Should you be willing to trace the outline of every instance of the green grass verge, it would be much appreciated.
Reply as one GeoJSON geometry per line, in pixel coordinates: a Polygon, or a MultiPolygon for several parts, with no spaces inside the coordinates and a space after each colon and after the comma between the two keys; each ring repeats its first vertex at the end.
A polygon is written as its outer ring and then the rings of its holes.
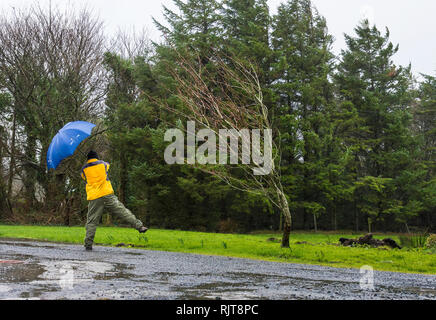
{"type": "MultiPolygon", "coordinates": [[[[436,257],[434,253],[423,249],[401,249],[357,247],[343,247],[337,245],[340,237],[356,238],[361,235],[333,233],[308,233],[292,232],[291,237],[291,243],[290,248],[281,248],[280,243],[269,240],[272,238],[279,239],[281,234],[251,234],[247,235],[235,234],[223,234],[169,230],[153,229],[144,234],[139,234],[136,230],[117,227],[98,227],[94,243],[110,246],[114,246],[120,243],[128,244],[147,249],[234,257],[283,262],[303,263],[339,267],[346,267],[359,268],[364,265],[369,265],[378,270],[413,273],[436,274],[436,257]]],[[[85,227],[31,226],[20,226],[0,225],[0,238],[18,238],[70,243],[82,244],[85,234],[85,227]]],[[[381,239],[389,236],[398,242],[398,237],[394,235],[374,235],[381,239]]]]}

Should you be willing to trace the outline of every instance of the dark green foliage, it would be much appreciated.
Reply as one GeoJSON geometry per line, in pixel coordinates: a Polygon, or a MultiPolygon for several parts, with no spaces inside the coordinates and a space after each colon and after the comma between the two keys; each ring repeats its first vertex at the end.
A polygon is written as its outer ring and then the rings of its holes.
{"type": "Polygon", "coordinates": [[[405,224],[407,230],[407,222],[422,210],[422,188],[418,187],[426,173],[425,168],[416,160],[420,152],[420,144],[411,127],[412,80],[409,67],[405,68],[395,66],[392,61],[392,56],[398,51],[398,47],[389,42],[389,29],[383,34],[374,26],[369,26],[367,21],[363,21],[355,28],[356,38],[346,35],[347,49],[342,51],[341,58],[335,78],[341,105],[354,113],[354,122],[348,131],[342,132],[343,139],[353,151],[352,171],[355,181],[355,204],[358,211],[363,215],[369,226],[378,221],[396,221],[405,224]]]}
{"type": "Polygon", "coordinates": [[[339,175],[342,171],[340,162],[343,153],[334,134],[335,116],[335,106],[333,102],[333,88],[329,80],[333,67],[333,55],[330,51],[333,38],[327,32],[325,19],[313,8],[309,0],[292,0],[280,5],[273,19],[272,44],[274,51],[274,62],[272,70],[274,77],[272,88],[276,97],[276,125],[280,133],[281,144],[283,149],[283,178],[291,195],[293,209],[304,216],[309,215],[314,217],[314,227],[316,228],[316,218],[332,209],[334,204],[341,200],[339,175]]]}
{"type": "MultiPolygon", "coordinates": [[[[51,138],[66,122],[79,119],[102,122],[107,129],[104,135],[108,142],[103,153],[106,160],[111,163],[110,178],[118,196],[137,216],[153,227],[207,231],[234,232],[281,228],[280,213],[266,197],[233,189],[216,177],[188,165],[166,165],[163,155],[167,144],[162,137],[168,128],[183,128],[186,121],[186,106],[167,89],[175,89],[178,83],[168,69],[183,77],[183,72],[176,67],[175,61],[179,56],[192,61],[212,79],[220,79],[220,72],[213,66],[219,52],[227,65],[235,69],[234,57],[256,69],[272,125],[274,142],[280,149],[278,161],[282,183],[291,210],[294,229],[349,229],[377,231],[409,231],[417,226],[434,229],[436,225],[436,78],[426,74],[415,88],[410,67],[394,66],[393,58],[400,48],[390,42],[388,29],[383,33],[366,21],[359,22],[352,35],[345,35],[346,47],[337,58],[331,51],[333,39],[328,31],[326,22],[309,0],[283,0],[274,16],[270,14],[266,0],[174,0],[177,10],[163,9],[165,21],[155,23],[164,36],[163,41],[126,58],[115,51],[102,54],[99,34],[88,40],[95,45],[91,61],[104,66],[107,78],[103,109],[97,99],[103,91],[101,79],[93,83],[94,75],[73,69],[74,54],[68,63],[62,60],[63,48],[45,52],[42,45],[30,55],[18,45],[27,45],[19,29],[15,30],[16,44],[0,51],[6,57],[7,49],[16,53],[17,63],[0,65],[0,211],[4,218],[10,201],[47,209],[53,217],[58,216],[59,203],[68,198],[63,207],[74,206],[84,218],[83,184],[77,174],[47,175],[45,169],[45,153],[51,138]],[[24,192],[15,200],[7,190],[11,184],[10,173],[22,180],[24,192]],[[43,57],[49,53],[53,55],[50,65],[43,57]],[[37,189],[47,196],[36,200],[37,189]]],[[[410,236],[401,240],[413,247],[422,245],[421,237],[410,236]]],[[[253,97],[239,97],[240,104],[251,105],[253,97]]],[[[233,92],[216,91],[212,80],[206,85],[222,96],[233,92]]],[[[318,251],[315,260],[325,261],[324,252],[318,251]]],[[[228,250],[227,242],[221,242],[221,247],[228,250]]],[[[63,35],[53,24],[55,34],[63,35]]],[[[11,32],[2,32],[6,40],[11,32]]],[[[67,23],[60,18],[57,24],[67,23]]]]}

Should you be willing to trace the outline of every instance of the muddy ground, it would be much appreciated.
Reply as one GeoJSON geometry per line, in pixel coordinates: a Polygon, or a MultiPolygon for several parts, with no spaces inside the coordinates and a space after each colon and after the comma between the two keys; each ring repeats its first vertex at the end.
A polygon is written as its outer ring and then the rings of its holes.
{"type": "Polygon", "coordinates": [[[370,270],[361,274],[359,269],[332,268],[312,265],[267,262],[244,259],[133,249],[96,246],[93,251],[87,253],[81,245],[58,244],[32,241],[0,239],[0,299],[208,299],[296,299],[425,299],[436,300],[436,275],[421,275],[374,271],[372,283],[370,270]]]}

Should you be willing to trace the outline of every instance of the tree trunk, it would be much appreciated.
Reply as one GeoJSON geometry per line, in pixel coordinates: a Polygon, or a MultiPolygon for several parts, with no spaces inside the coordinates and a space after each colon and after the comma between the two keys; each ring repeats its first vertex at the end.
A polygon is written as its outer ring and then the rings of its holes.
{"type": "Polygon", "coordinates": [[[63,206],[63,210],[64,220],[64,225],[69,227],[70,225],[70,211],[71,207],[70,205],[71,199],[67,198],[62,202],[63,206]]]}
{"type": "Polygon", "coordinates": [[[289,242],[291,227],[290,222],[289,224],[285,218],[285,222],[284,227],[282,240],[281,247],[284,248],[288,248],[290,247],[289,242]]]}
{"type": "Polygon", "coordinates": [[[9,169],[8,190],[8,198],[11,199],[12,197],[12,189],[13,179],[15,167],[15,150],[16,130],[16,112],[14,108],[13,117],[12,135],[11,144],[11,151],[9,169]]]}
{"type": "Polygon", "coordinates": [[[36,140],[32,133],[30,128],[27,128],[28,133],[26,146],[25,149],[26,153],[26,157],[25,161],[26,165],[24,166],[25,172],[24,179],[23,183],[25,188],[25,195],[26,201],[29,207],[33,207],[35,200],[35,191],[36,173],[35,168],[31,165],[26,162],[29,161],[36,162],[36,140]]]}
{"type": "Polygon", "coordinates": [[[280,188],[277,188],[277,192],[279,199],[279,203],[281,207],[281,211],[284,218],[284,224],[282,240],[281,247],[285,248],[289,248],[289,242],[291,227],[292,218],[290,212],[288,202],[284,193],[280,188]]]}
{"type": "MultiPolygon", "coordinates": [[[[6,184],[4,180],[4,176],[3,157],[4,157],[3,152],[3,141],[0,141],[0,219],[2,214],[5,210],[7,206],[7,201],[6,184]]],[[[3,127],[0,126],[0,139],[3,140],[4,136],[4,131],[3,127]]]]}
{"type": "Polygon", "coordinates": [[[317,223],[316,214],[313,214],[314,224],[314,228],[316,234],[317,231],[317,223]]]}
{"type": "Polygon", "coordinates": [[[4,155],[2,154],[4,153],[3,149],[4,130],[2,126],[0,126],[0,172],[1,182],[3,182],[3,172],[4,174],[3,159],[4,155]]]}
{"type": "Polygon", "coordinates": [[[405,222],[406,231],[409,235],[410,234],[410,230],[408,226],[407,222],[405,222]]]}

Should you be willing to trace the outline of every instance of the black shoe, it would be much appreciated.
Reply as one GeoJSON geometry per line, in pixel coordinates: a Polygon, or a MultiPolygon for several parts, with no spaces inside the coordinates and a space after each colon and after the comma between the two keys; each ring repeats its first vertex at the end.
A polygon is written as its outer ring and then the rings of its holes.
{"type": "Polygon", "coordinates": [[[145,233],[148,229],[149,228],[143,226],[137,229],[139,232],[140,233],[145,233]]]}
{"type": "Polygon", "coordinates": [[[92,246],[85,246],[86,251],[92,251],[92,246]]]}

